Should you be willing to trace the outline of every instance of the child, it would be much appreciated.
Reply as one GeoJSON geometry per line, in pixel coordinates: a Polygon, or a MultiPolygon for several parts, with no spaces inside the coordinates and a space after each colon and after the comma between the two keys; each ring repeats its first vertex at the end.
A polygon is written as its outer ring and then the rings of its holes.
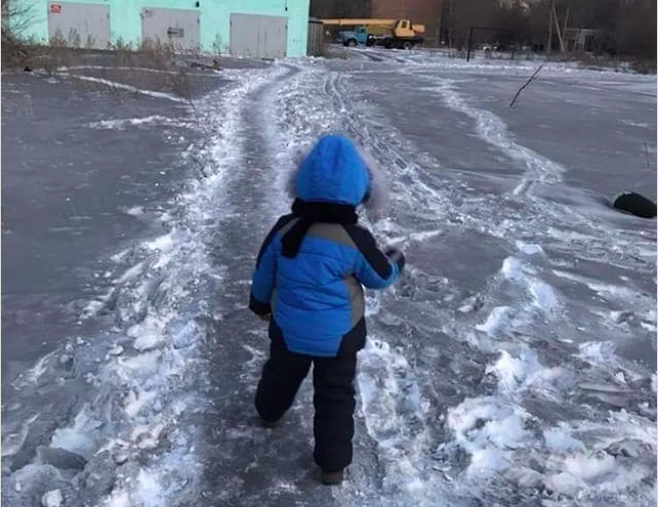
{"type": "Polygon", "coordinates": [[[366,331],[362,285],[374,289],[382,289],[394,283],[406,263],[402,253],[392,249],[383,254],[369,231],[357,225],[356,207],[367,201],[374,185],[371,172],[351,141],[335,134],[322,138],[300,164],[294,178],[295,199],[291,214],[281,217],[266,238],[259,252],[250,295],[250,309],[264,320],[269,320],[270,356],[264,367],[255,400],[256,408],[264,424],[270,426],[277,422],[291,406],[300,385],[313,364],[315,461],[322,470],[321,481],[325,484],[339,484],[343,479],[343,469],[352,462],[353,415],[355,404],[353,383],[356,373],[357,352],[365,345],[366,331]]]}

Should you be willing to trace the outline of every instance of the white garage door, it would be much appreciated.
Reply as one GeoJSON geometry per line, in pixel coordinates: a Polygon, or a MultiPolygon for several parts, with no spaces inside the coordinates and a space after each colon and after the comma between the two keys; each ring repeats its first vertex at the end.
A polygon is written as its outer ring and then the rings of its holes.
{"type": "Polygon", "coordinates": [[[230,18],[231,27],[230,34],[230,52],[232,56],[243,56],[259,58],[282,58],[286,56],[287,42],[287,18],[283,17],[240,14],[233,13],[230,18]]]}
{"type": "Polygon", "coordinates": [[[76,47],[100,49],[107,49],[110,42],[110,7],[106,5],[101,5],[73,3],[48,2],[48,26],[50,43],[63,43],[71,47],[76,47]]]}
{"type": "Polygon", "coordinates": [[[157,43],[170,45],[174,48],[180,50],[199,50],[199,13],[195,10],[160,8],[149,8],[143,8],[141,13],[142,21],[142,41],[150,40],[157,43]]]}

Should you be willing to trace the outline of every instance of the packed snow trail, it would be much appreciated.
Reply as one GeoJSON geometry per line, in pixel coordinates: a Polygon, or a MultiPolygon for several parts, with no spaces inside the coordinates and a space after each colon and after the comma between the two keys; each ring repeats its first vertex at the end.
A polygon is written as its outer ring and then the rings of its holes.
{"type": "Polygon", "coordinates": [[[206,414],[203,463],[204,473],[200,501],[228,506],[329,505],[332,491],[316,487],[311,450],[313,412],[308,385],[303,388],[297,403],[275,430],[260,426],[253,404],[253,399],[263,363],[268,353],[267,326],[247,309],[250,283],[258,248],[279,215],[289,212],[290,200],[285,193],[285,185],[292,166],[285,138],[280,134],[276,97],[279,90],[290,87],[298,68],[283,64],[274,66],[267,81],[249,89],[229,114],[220,103],[216,108],[209,104],[211,123],[221,135],[213,149],[216,163],[228,169],[221,200],[217,205],[221,207],[211,248],[216,268],[223,276],[223,291],[217,303],[219,308],[208,342],[211,389],[208,394],[211,405],[206,414]]]}

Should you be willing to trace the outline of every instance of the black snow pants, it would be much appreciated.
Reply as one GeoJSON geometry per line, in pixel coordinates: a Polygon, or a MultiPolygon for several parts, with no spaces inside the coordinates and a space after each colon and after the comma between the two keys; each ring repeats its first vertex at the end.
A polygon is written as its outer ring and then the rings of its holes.
{"type": "Polygon", "coordinates": [[[290,407],[301,384],[313,363],[314,407],[314,460],[324,472],[333,472],[341,470],[352,462],[352,440],[354,433],[353,415],[355,407],[354,379],[356,374],[357,352],[364,346],[366,334],[365,322],[363,318],[350,332],[343,337],[337,357],[317,357],[290,352],[287,348],[280,328],[273,321],[270,325],[270,356],[264,366],[255,401],[257,411],[264,420],[271,422],[279,420],[290,407]]]}

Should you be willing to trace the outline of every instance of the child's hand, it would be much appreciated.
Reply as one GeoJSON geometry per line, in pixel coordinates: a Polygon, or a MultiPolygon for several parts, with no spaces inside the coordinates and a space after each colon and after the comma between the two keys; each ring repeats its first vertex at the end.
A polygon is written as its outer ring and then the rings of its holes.
{"type": "Polygon", "coordinates": [[[395,248],[389,247],[385,253],[386,256],[397,264],[400,272],[402,272],[406,264],[406,260],[404,254],[399,250],[395,248]]]}
{"type": "Polygon", "coordinates": [[[271,314],[261,314],[263,315],[258,315],[258,316],[261,320],[265,322],[269,322],[271,319],[271,314]]]}

